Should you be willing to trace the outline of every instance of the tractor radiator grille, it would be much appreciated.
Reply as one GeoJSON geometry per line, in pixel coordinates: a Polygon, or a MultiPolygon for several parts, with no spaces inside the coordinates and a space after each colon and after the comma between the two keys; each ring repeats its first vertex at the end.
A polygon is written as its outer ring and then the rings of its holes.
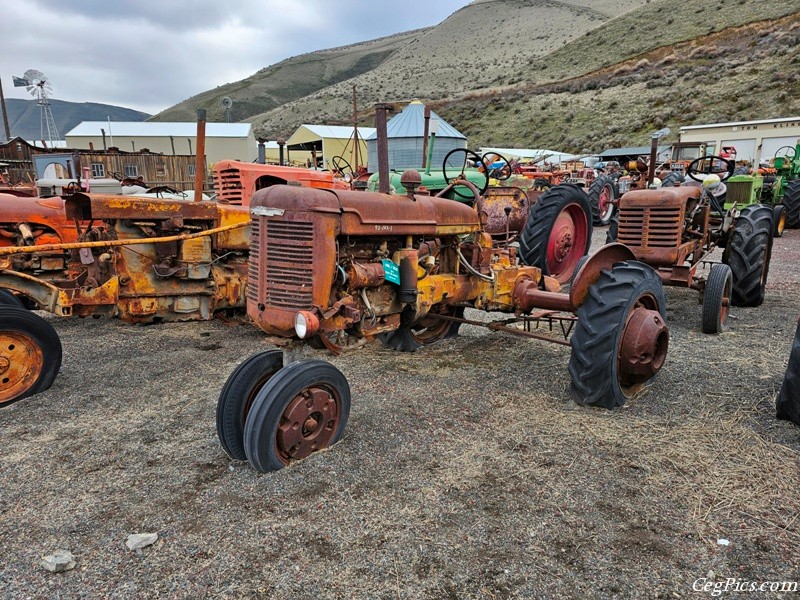
{"type": "Polygon", "coordinates": [[[744,206],[749,204],[751,199],[753,185],[754,181],[737,181],[735,182],[728,182],[726,185],[727,189],[726,200],[725,199],[726,204],[733,202],[735,202],[740,206],[744,206]]]}
{"type": "Polygon", "coordinates": [[[680,244],[683,223],[681,221],[681,207],[662,207],[648,206],[650,207],[626,207],[620,210],[619,219],[618,241],[628,246],[673,248],[680,244]]]}
{"type": "Polygon", "coordinates": [[[260,217],[252,217],[250,221],[250,236],[248,271],[247,294],[247,299],[255,303],[259,302],[258,294],[259,270],[259,266],[260,262],[259,257],[260,221],[260,217]]]}
{"type": "Polygon", "coordinates": [[[215,187],[218,194],[217,200],[222,203],[238,205],[242,205],[242,188],[240,172],[238,169],[225,169],[215,173],[214,178],[215,187]]]}
{"type": "MultiPolygon", "coordinates": [[[[314,228],[313,223],[272,221],[261,221],[265,229],[264,260],[258,262],[266,272],[259,274],[265,278],[264,302],[265,306],[294,309],[311,309],[313,305],[313,248],[314,228]]],[[[254,275],[251,269],[250,278],[254,275]]]]}

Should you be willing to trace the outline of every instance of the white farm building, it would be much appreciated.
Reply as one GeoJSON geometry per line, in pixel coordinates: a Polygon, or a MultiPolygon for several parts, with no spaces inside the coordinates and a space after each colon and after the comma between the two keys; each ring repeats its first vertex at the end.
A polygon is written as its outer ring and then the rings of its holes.
{"type": "MultiPolygon", "coordinates": [[[[113,147],[129,152],[136,152],[145,149],[150,151],[167,155],[195,155],[197,144],[196,136],[197,128],[196,122],[130,122],[84,121],[65,134],[66,144],[68,148],[102,150],[113,147]]],[[[251,123],[205,123],[205,154],[209,166],[223,159],[250,162],[257,158],[257,144],[251,123]]]]}

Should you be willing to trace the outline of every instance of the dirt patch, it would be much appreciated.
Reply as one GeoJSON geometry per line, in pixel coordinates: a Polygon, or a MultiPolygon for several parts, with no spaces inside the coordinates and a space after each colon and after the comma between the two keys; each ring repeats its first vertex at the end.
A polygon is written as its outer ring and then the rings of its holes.
{"type": "Polygon", "coordinates": [[[331,361],[347,375],[354,395],[350,422],[341,444],[292,468],[264,476],[225,456],[215,435],[215,401],[225,379],[237,363],[265,346],[264,337],[252,327],[214,322],[137,327],[109,320],[52,320],[66,349],[62,371],[51,390],[0,411],[4,443],[0,452],[0,548],[0,587],[5,597],[133,597],[396,598],[681,597],[692,595],[692,582],[713,570],[716,577],[765,581],[798,579],[800,531],[800,428],[774,419],[774,396],[781,382],[800,309],[800,231],[790,231],[775,243],[767,300],[759,309],[734,309],[732,331],[720,336],[701,335],[698,296],[688,290],[667,289],[671,337],[668,363],[648,393],[614,412],[580,408],[568,398],[567,348],[463,326],[461,336],[411,354],[398,354],[373,345],[331,361]],[[41,557],[63,547],[73,552],[76,569],[53,576],[38,565],[41,557]],[[136,554],[124,546],[129,533],[158,532],[160,541],[136,554]]]}

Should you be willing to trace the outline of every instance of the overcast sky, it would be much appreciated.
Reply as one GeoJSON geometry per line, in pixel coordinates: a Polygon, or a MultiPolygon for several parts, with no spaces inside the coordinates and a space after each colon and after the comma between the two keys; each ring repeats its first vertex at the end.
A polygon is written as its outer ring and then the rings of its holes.
{"type": "Polygon", "coordinates": [[[68,101],[107,103],[140,110],[153,114],[205,90],[249,76],[261,68],[298,54],[354,43],[439,23],[471,0],[190,0],[0,0],[0,41],[0,78],[6,98],[31,98],[24,88],[13,88],[12,75],[21,76],[28,68],[43,72],[52,83],[55,98],[68,101]]]}

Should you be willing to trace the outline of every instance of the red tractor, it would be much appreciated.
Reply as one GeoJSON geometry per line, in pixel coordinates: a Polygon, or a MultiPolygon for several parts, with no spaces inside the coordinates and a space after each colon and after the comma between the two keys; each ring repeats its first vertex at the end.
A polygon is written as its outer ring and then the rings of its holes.
{"type": "Polygon", "coordinates": [[[664,284],[698,290],[702,295],[702,328],[705,333],[718,333],[728,329],[729,306],[758,306],[763,302],[771,254],[775,216],[771,207],[758,204],[746,206],[740,210],[736,206],[726,209],[722,200],[714,195],[713,189],[731,176],[735,167],[734,163],[720,156],[708,156],[693,160],[687,168],[687,175],[696,184],[629,191],[618,200],[619,212],[609,229],[607,242],[617,241],[627,246],[638,259],[656,269],[664,284]],[[709,256],[717,248],[723,248],[722,263],[709,263],[709,256]],[[708,277],[702,276],[699,270],[703,264],[711,264],[708,277]]]}
{"type": "MultiPolygon", "coordinates": [[[[417,172],[406,171],[402,184],[409,194],[402,196],[375,193],[276,186],[257,192],[251,200],[251,239],[247,310],[254,323],[268,334],[284,340],[284,350],[267,350],[247,358],[231,373],[221,392],[217,408],[217,429],[224,451],[234,459],[246,459],[259,471],[277,470],[337,442],[348,420],[351,394],[346,377],[330,363],[315,359],[295,360],[304,341],[337,353],[379,337],[388,348],[409,352],[455,335],[462,323],[487,325],[464,318],[464,308],[510,313],[514,317],[489,324],[489,329],[571,345],[571,395],[580,404],[616,408],[645,388],[664,364],[669,339],[661,280],[652,268],[635,260],[631,251],[618,243],[606,246],[585,261],[574,277],[568,293],[539,267],[519,264],[515,245],[486,232],[474,206],[414,193],[421,180],[417,172]],[[531,323],[561,323],[564,338],[530,330],[531,323]]],[[[583,204],[582,222],[590,222],[591,215],[583,204]]],[[[450,185],[473,185],[461,180],[450,185]]]]}

